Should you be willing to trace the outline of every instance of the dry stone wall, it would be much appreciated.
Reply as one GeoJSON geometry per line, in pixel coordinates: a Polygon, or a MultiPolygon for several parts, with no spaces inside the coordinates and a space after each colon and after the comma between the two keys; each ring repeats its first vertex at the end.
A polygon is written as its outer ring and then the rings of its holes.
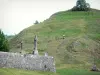
{"type": "Polygon", "coordinates": [[[36,70],[47,71],[56,72],[54,60],[55,59],[51,56],[42,56],[38,55],[26,54],[23,55],[19,53],[12,53],[4,52],[0,52],[0,67],[14,68],[23,69],[32,70],[36,70]]]}

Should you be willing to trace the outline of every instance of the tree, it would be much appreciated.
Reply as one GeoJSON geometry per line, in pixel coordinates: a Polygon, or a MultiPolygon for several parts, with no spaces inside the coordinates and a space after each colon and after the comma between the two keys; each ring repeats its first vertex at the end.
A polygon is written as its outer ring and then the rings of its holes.
{"type": "Polygon", "coordinates": [[[6,39],[4,34],[0,29],[0,51],[8,52],[9,50],[9,45],[7,39],[6,39]]]}
{"type": "Polygon", "coordinates": [[[40,23],[36,20],[34,24],[38,24],[40,23]]]}
{"type": "Polygon", "coordinates": [[[85,0],[77,0],[76,4],[77,5],[73,7],[72,10],[73,11],[88,11],[90,8],[90,6],[88,2],[87,4],[85,0]]]}

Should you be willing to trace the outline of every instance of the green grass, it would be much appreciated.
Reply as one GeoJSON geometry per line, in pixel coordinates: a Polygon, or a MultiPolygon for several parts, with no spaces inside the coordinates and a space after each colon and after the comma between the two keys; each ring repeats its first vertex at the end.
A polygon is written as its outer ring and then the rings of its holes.
{"type": "Polygon", "coordinates": [[[100,73],[98,72],[92,72],[88,70],[80,69],[81,70],[77,69],[59,69],[61,70],[57,70],[57,73],[60,75],[99,75],[100,73]]]}
{"type": "Polygon", "coordinates": [[[55,73],[49,72],[35,71],[22,70],[16,69],[4,68],[0,68],[0,75],[100,75],[100,72],[92,72],[88,70],[80,69],[67,69],[65,68],[61,69],[57,69],[57,72],[55,73]]]}
{"type": "Polygon", "coordinates": [[[23,70],[16,69],[4,68],[0,68],[0,75],[56,75],[54,73],[48,72],[36,71],[23,70]]]}

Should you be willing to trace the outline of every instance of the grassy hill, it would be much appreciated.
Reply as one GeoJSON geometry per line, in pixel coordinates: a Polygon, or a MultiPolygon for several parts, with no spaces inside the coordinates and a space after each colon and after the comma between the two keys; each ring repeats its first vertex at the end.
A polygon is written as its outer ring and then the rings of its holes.
{"type": "Polygon", "coordinates": [[[99,67],[100,65],[100,45],[100,11],[92,9],[91,11],[86,12],[82,11],[78,12],[79,11],[74,12],[70,11],[64,11],[53,14],[50,18],[41,23],[37,24],[27,28],[22,31],[12,39],[11,40],[10,42],[11,50],[9,51],[14,52],[20,52],[20,42],[23,41],[23,48],[22,52],[31,53],[32,53],[33,49],[33,40],[35,35],[39,36],[38,37],[38,47],[39,53],[43,55],[45,53],[43,52],[48,52],[50,56],[51,55],[54,56],[56,61],[56,65],[59,66],[61,66],[58,64],[82,64],[85,66],[91,66],[91,64],[96,63],[99,67]],[[63,35],[65,35],[65,39],[63,39],[63,35]]]}

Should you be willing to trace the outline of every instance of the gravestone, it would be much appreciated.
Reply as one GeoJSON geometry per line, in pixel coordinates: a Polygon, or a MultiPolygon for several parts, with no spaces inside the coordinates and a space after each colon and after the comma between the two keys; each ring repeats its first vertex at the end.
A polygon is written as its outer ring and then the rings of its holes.
{"type": "Polygon", "coordinates": [[[45,56],[48,56],[48,54],[49,53],[45,52],[45,56]]]}
{"type": "Polygon", "coordinates": [[[91,69],[91,71],[98,71],[97,67],[95,66],[97,65],[93,65],[91,69]]]}

